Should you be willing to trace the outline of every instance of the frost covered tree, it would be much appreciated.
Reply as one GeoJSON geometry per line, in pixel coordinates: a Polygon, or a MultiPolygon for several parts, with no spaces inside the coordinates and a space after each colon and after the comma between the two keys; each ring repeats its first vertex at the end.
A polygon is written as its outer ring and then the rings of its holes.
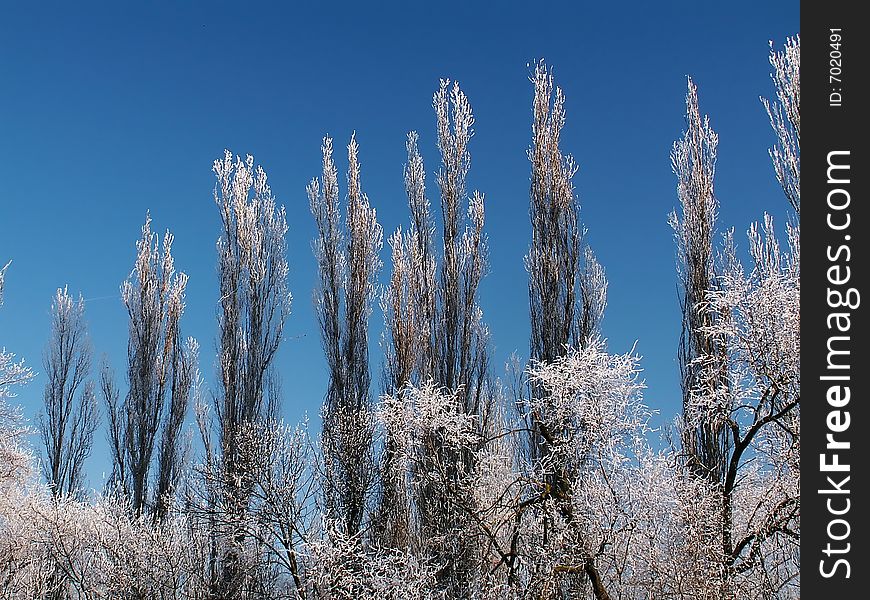
{"type": "Polygon", "coordinates": [[[484,232],[484,195],[476,191],[467,199],[466,180],[470,165],[469,143],[473,134],[472,126],[474,121],[471,104],[456,82],[452,86],[443,79],[433,101],[437,119],[438,147],[443,161],[435,179],[440,190],[443,248],[437,295],[435,339],[435,380],[441,385],[459,393],[458,401],[465,413],[482,415],[486,411],[485,382],[488,371],[488,330],[483,322],[479,299],[479,286],[487,267],[487,241],[484,232]]]}
{"type": "Polygon", "coordinates": [[[112,480],[129,498],[132,509],[137,514],[151,513],[156,519],[163,516],[180,474],[179,463],[183,440],[180,435],[196,373],[197,345],[192,339],[183,344],[180,332],[180,320],[184,310],[184,292],[188,277],[183,273],[176,273],[171,252],[173,236],[167,231],[163,238],[162,249],[157,234],[151,231],[151,219],[148,215],[136,245],[137,253],[133,270],[121,287],[121,298],[127,310],[129,327],[127,366],[128,390],[122,402],[108,366],[103,368],[101,386],[108,410],[109,433],[113,464],[112,480]]]}
{"type": "Polygon", "coordinates": [[[411,222],[407,232],[398,231],[390,238],[394,270],[383,298],[387,327],[385,388],[398,391],[409,382],[422,382],[433,378],[440,386],[459,391],[458,401],[468,414],[485,412],[485,385],[488,372],[488,331],[483,321],[479,300],[479,286],[487,268],[487,241],[484,232],[484,195],[476,191],[468,198],[466,183],[470,162],[469,144],[473,134],[473,115],[470,102],[457,83],[443,80],[433,98],[437,124],[437,140],[442,162],[435,179],[440,192],[441,224],[441,246],[436,248],[436,224],[426,192],[424,163],[418,148],[417,132],[409,132],[406,146],[408,157],[404,172],[411,222]]]}
{"type": "MultiPolygon", "coordinates": [[[[235,435],[237,468],[245,474],[247,498],[245,506],[240,508],[238,499],[226,493],[225,472],[220,462],[215,460],[198,465],[196,484],[189,487],[185,511],[194,527],[208,536],[208,560],[202,565],[207,597],[268,598],[307,598],[308,580],[307,547],[317,537],[315,496],[318,492],[317,460],[304,423],[295,428],[270,418],[242,425],[235,435]]],[[[197,420],[207,420],[206,405],[201,402],[197,409],[197,420]]],[[[208,423],[200,423],[201,430],[208,428],[208,423]]]]}
{"type": "MultiPolygon", "coordinates": [[[[286,254],[287,226],[284,207],[277,207],[262,166],[254,167],[254,158],[249,155],[243,160],[226,151],[224,157],[215,161],[213,167],[216,178],[214,198],[220,212],[222,232],[217,244],[220,295],[218,317],[218,337],[219,387],[214,399],[218,443],[206,458],[210,468],[218,468],[221,474],[220,484],[213,492],[211,501],[225,505],[230,515],[239,520],[246,519],[253,483],[241,461],[239,435],[246,428],[265,422],[274,415],[277,406],[279,389],[273,361],[280,345],[285,321],[290,312],[291,298],[287,282],[289,270],[286,254]]],[[[245,538],[244,530],[240,527],[227,536],[228,546],[221,550],[222,556],[213,561],[212,583],[216,594],[235,594],[245,580],[241,559],[245,538]]]]}
{"type": "Polygon", "coordinates": [[[709,393],[724,393],[727,385],[724,368],[725,349],[708,333],[719,317],[714,306],[704,303],[706,295],[716,284],[714,243],[718,203],[713,191],[718,137],[710,126],[708,118],[700,115],[696,85],[689,79],[686,100],[686,130],[682,139],[675,142],[671,155],[672,167],[678,180],[677,191],[681,212],[672,211],[669,221],[675,233],[681,298],[682,325],[678,355],[683,396],[682,448],[691,467],[714,482],[721,482],[725,476],[725,457],[729,451],[729,439],[721,424],[705,420],[703,414],[694,414],[695,407],[691,400],[700,385],[709,385],[709,393]]]}
{"type": "Polygon", "coordinates": [[[532,482],[530,495],[523,501],[539,534],[521,539],[521,548],[530,555],[529,587],[545,597],[556,597],[557,592],[578,595],[589,589],[596,600],[608,600],[612,597],[606,571],[613,557],[611,549],[637,516],[627,510],[628,489],[635,474],[631,464],[640,460],[649,412],[642,403],[640,392],[643,386],[638,377],[637,357],[608,355],[599,339],[589,338],[580,349],[566,348],[566,354],[548,363],[532,363],[529,372],[532,388],[542,392],[528,400],[527,410],[541,418],[542,431],[548,432],[548,452],[539,458],[532,473],[540,475],[532,482]]]}
{"type": "Polygon", "coordinates": [[[533,80],[534,88],[532,135],[532,145],[528,152],[531,168],[530,206],[529,210],[532,229],[532,241],[525,260],[529,276],[529,287],[531,330],[530,352],[532,360],[550,362],[563,355],[567,344],[578,347],[598,331],[606,304],[606,282],[602,269],[589,247],[583,245],[584,230],[579,220],[579,205],[574,190],[572,180],[577,168],[572,157],[561,152],[560,145],[561,131],[565,123],[564,93],[554,83],[552,70],[540,62],[535,69],[533,80]]]}
{"type": "MultiPolygon", "coordinates": [[[[672,216],[682,258],[684,331],[681,346],[681,366],[684,377],[683,445],[691,475],[705,481],[716,509],[709,515],[716,528],[708,534],[709,559],[712,566],[709,593],[722,598],[789,598],[799,596],[800,489],[799,485],[800,413],[800,250],[798,225],[788,225],[785,250],[777,239],[772,218],[765,214],[763,225],[753,224],[748,232],[750,267],[742,265],[733,232],[726,233],[719,257],[714,256],[712,239],[717,205],[712,191],[717,137],[699,115],[696,90],[691,82],[687,100],[689,128],[684,139],[675,145],[673,157],[684,217],[672,216]]],[[[788,40],[784,53],[771,52],[779,104],[764,103],[780,145],[771,151],[776,174],[793,209],[799,210],[799,38],[788,40]]]]}
{"type": "Polygon", "coordinates": [[[51,334],[43,359],[44,369],[48,379],[44,392],[44,413],[39,420],[39,428],[45,451],[43,473],[55,496],[74,495],[81,491],[83,462],[90,453],[94,433],[99,423],[99,416],[93,382],[86,380],[91,369],[92,351],[84,318],[84,299],[80,296],[76,302],[64,287],[57,290],[51,306],[51,334]]]}
{"type": "Polygon", "coordinates": [[[219,280],[221,296],[218,318],[219,334],[218,344],[220,387],[216,405],[220,431],[221,452],[226,470],[232,474],[235,448],[235,432],[242,425],[264,419],[275,409],[269,402],[270,368],[282,338],[284,324],[290,310],[291,297],[287,286],[288,268],[285,236],[287,227],[284,209],[276,206],[265,172],[260,166],[254,167],[254,159],[250,155],[244,160],[226,151],[223,159],[215,160],[213,169],[217,178],[214,195],[220,213],[223,231],[217,243],[219,280]]]}
{"type": "MultiPolygon", "coordinates": [[[[579,205],[573,187],[572,179],[577,169],[571,156],[562,153],[560,146],[561,131],[565,121],[564,96],[560,88],[554,86],[553,71],[541,62],[536,67],[533,79],[534,86],[532,144],[527,154],[531,163],[530,214],[532,240],[525,262],[529,277],[530,318],[531,323],[530,361],[549,363],[563,355],[569,345],[578,348],[598,332],[606,304],[607,284],[603,269],[588,246],[583,246],[584,231],[579,219],[579,205]]],[[[555,433],[542,430],[542,424],[546,416],[530,414],[528,450],[532,459],[547,451],[547,437],[555,433]]]]}
{"type": "MultiPolygon", "coordinates": [[[[800,523],[800,237],[798,221],[786,225],[786,244],[779,243],[771,216],[765,214],[762,224],[752,224],[747,235],[751,264],[746,268],[740,261],[733,233],[727,233],[721,257],[721,274],[718,287],[707,294],[706,301],[722,318],[707,330],[727,349],[727,371],[733,398],[730,403],[719,397],[698,396],[696,401],[726,426],[732,443],[722,488],[722,537],[725,560],[725,593],[737,597],[799,597],[800,523]]],[[[775,173],[788,202],[800,218],[800,37],[788,38],[782,51],[770,50],[771,75],[778,98],[774,104],[764,101],[778,144],[771,152],[775,173]]]]}
{"type": "MultiPolygon", "coordinates": [[[[598,334],[606,303],[607,284],[603,269],[588,246],[583,243],[584,231],[579,218],[579,206],[572,181],[577,168],[571,156],[563,153],[560,147],[561,132],[565,122],[564,94],[555,84],[552,71],[542,61],[536,65],[532,81],[534,86],[532,140],[528,155],[531,165],[531,179],[529,212],[532,229],[532,240],[525,262],[529,277],[530,322],[530,364],[552,364],[566,354],[570,348],[581,349],[598,334]]],[[[528,432],[526,465],[533,470],[532,477],[545,482],[547,490],[562,490],[551,497],[568,501],[567,491],[579,474],[577,462],[559,459],[556,449],[566,432],[551,428],[559,422],[550,414],[558,409],[543,402],[530,403],[534,410],[523,411],[528,432]]],[[[548,397],[536,378],[531,378],[527,394],[532,398],[544,399],[548,397]]],[[[550,514],[537,513],[548,522],[541,523],[541,535],[545,540],[552,525],[550,514]]],[[[525,500],[530,503],[545,500],[550,494],[536,491],[525,500]]],[[[581,570],[581,577],[589,574],[581,570]]]]}
{"type": "MultiPolygon", "coordinates": [[[[442,80],[433,100],[436,116],[438,145],[442,164],[435,178],[440,192],[441,222],[441,246],[436,250],[434,221],[425,189],[425,174],[415,132],[408,135],[405,181],[412,221],[407,234],[399,231],[390,238],[394,263],[389,287],[383,299],[387,329],[384,392],[396,396],[410,383],[424,385],[431,382],[451,392],[458,410],[474,419],[479,432],[491,427],[494,416],[492,388],[489,384],[489,338],[479,301],[479,286],[486,269],[487,242],[484,232],[484,196],[475,191],[469,199],[466,184],[470,163],[469,145],[474,118],[469,100],[457,84],[442,80]]],[[[395,464],[396,443],[387,431],[382,469],[384,482],[379,519],[389,543],[408,538],[413,529],[419,546],[443,567],[437,573],[439,584],[450,596],[465,588],[476,567],[472,543],[457,538],[447,541],[445,532],[464,528],[469,515],[462,508],[451,503],[445,482],[426,481],[412,489],[405,485],[406,475],[395,464]],[[401,499],[404,492],[412,493],[412,498],[401,499]]],[[[473,470],[474,454],[463,448],[454,448],[440,443],[436,437],[429,442],[430,458],[434,463],[450,465],[451,481],[460,481],[463,473],[473,470]]]]}
{"type": "MultiPolygon", "coordinates": [[[[411,214],[409,231],[397,230],[390,238],[392,273],[381,300],[386,329],[382,343],[385,358],[382,380],[382,391],[388,395],[398,394],[407,384],[430,381],[435,375],[435,351],[437,272],[434,244],[435,226],[425,188],[425,168],[418,147],[418,134],[410,131],[406,142],[407,162],[404,168],[405,189],[411,214]]],[[[387,431],[381,458],[381,494],[376,521],[377,535],[380,543],[390,548],[409,548],[415,527],[411,513],[411,498],[407,483],[406,465],[398,458],[399,447],[391,432],[387,431]]]]}
{"type": "MultiPolygon", "coordinates": [[[[766,215],[763,226],[753,225],[748,233],[751,268],[745,269],[738,258],[733,237],[728,235],[723,253],[723,266],[717,289],[709,292],[705,301],[717,311],[721,318],[705,331],[727,350],[727,384],[718,381],[699,385],[691,397],[694,413],[724,428],[729,438],[729,451],[725,458],[726,473],[717,490],[721,495],[721,537],[723,557],[723,597],[746,598],[789,597],[795,590],[799,563],[800,499],[799,477],[800,327],[800,269],[798,232],[789,226],[787,250],[782,250],[775,234],[772,218],[766,215]]],[[[711,360],[703,355],[698,362],[711,360]]]]}
{"type": "Polygon", "coordinates": [[[412,499],[412,513],[416,513],[423,502],[432,500],[421,497],[436,490],[441,510],[450,515],[463,514],[465,518],[452,520],[452,526],[439,528],[425,523],[416,524],[429,538],[418,538],[417,531],[405,551],[410,551],[432,567],[434,576],[428,592],[434,596],[460,597],[473,591],[482,591],[495,581],[487,575],[492,565],[488,525],[491,517],[486,510],[494,508],[481,503],[486,499],[499,498],[504,482],[499,479],[494,489],[488,485],[486,476],[496,458],[485,445],[479,427],[479,418],[463,411],[457,401],[457,394],[430,381],[419,386],[411,384],[394,394],[383,396],[377,416],[392,443],[394,467],[405,474],[404,482],[412,499]],[[458,577],[460,573],[468,576],[461,589],[447,576],[458,577]],[[464,453],[472,456],[465,462],[455,460],[464,453]],[[447,560],[464,560],[463,565],[451,565],[447,560]]]}
{"type": "Polygon", "coordinates": [[[368,322],[375,296],[377,274],[381,265],[379,257],[383,236],[374,211],[361,188],[358,145],[354,135],[348,146],[348,189],[345,227],[342,226],[337,172],[332,156],[332,139],[325,138],[322,146],[323,166],[322,178],[312,180],[307,190],[318,233],[313,245],[319,268],[320,282],[315,294],[315,305],[321,329],[321,337],[329,370],[329,383],[323,410],[323,427],[322,436],[325,470],[324,490],[327,514],[346,535],[353,536],[359,532],[374,482],[373,446],[374,426],[371,407],[368,338],[368,322]]]}
{"type": "Polygon", "coordinates": [[[762,100],[777,138],[777,145],[770,150],[777,178],[789,202],[799,218],[800,214],[800,35],[787,39],[783,51],[774,50],[772,42],[769,60],[773,70],[771,76],[776,92],[776,99],[772,102],[763,97],[762,100]]]}

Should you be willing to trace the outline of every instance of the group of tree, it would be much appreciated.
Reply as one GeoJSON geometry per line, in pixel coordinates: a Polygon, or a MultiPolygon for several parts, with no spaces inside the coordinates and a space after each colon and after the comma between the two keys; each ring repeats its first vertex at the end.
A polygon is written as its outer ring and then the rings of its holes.
{"type": "MultiPolygon", "coordinates": [[[[262,168],[229,152],[214,163],[215,199],[223,224],[217,244],[219,287],[216,383],[209,391],[198,368],[198,343],[181,335],[187,276],[175,270],[170,232],[160,240],[146,217],[131,273],[119,290],[129,323],[125,385],[121,385],[106,362],[94,374],[83,299],[59,288],[51,305],[51,332],[44,356],[44,406],[37,422],[43,446],[35,457],[27,442],[29,429],[9,398],[35,374],[11,353],[0,352],[0,592],[8,598],[427,598],[762,599],[799,597],[799,264],[799,232],[796,218],[787,223],[782,244],[768,215],[748,231],[748,253],[739,251],[734,231],[719,231],[714,183],[718,137],[699,109],[697,89],[689,79],[685,131],[671,152],[679,205],[670,218],[676,240],[682,326],[678,353],[683,405],[664,450],[655,445],[637,355],[610,353],[600,333],[608,291],[604,270],[587,243],[574,186],[575,162],[560,146],[566,103],[550,69],[542,63],[534,66],[529,214],[532,238],[526,257],[531,330],[528,360],[496,378],[479,293],[487,265],[484,194],[467,189],[474,115],[461,86],[443,80],[434,96],[440,166],[435,178],[440,216],[433,208],[416,132],[408,133],[404,174],[410,221],[387,238],[391,257],[387,282],[379,286],[383,232],[361,182],[360,149],[354,136],[348,144],[346,193],[342,193],[330,137],[322,140],[322,174],[306,188],[318,234],[313,243],[319,275],[315,301],[328,373],[320,435],[277,419],[282,393],[275,359],[290,310],[285,212],[277,206],[262,168]],[[87,495],[82,472],[103,413],[113,469],[105,491],[87,495]],[[368,331],[375,304],[384,315],[380,368],[373,380],[368,331]]],[[[788,201],[799,216],[799,36],[769,54],[777,99],[764,102],[777,140],[770,156],[788,201]]]]}

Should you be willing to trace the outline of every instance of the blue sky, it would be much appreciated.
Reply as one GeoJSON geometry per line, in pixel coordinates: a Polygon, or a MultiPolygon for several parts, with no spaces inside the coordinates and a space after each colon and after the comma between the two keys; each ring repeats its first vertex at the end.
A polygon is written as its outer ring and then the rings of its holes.
{"type": "MultiPolygon", "coordinates": [[[[445,3],[407,3],[291,8],[291,3],[260,4],[184,2],[173,8],[113,4],[6,6],[0,30],[0,264],[12,259],[0,321],[0,345],[22,356],[38,371],[49,330],[49,306],[55,288],[66,285],[84,297],[97,362],[106,353],[118,373],[124,373],[127,319],[117,289],[132,267],[136,240],[148,209],[157,231],[173,230],[176,266],[190,275],[182,332],[201,341],[203,374],[213,382],[217,290],[215,242],[219,232],[211,165],[225,150],[252,155],[267,171],[274,194],[288,209],[290,281],[294,302],[278,364],[285,385],[284,415],[291,422],[317,413],[327,382],[311,300],[316,268],[309,241],[315,236],[304,185],[319,173],[321,136],[333,135],[341,169],[346,165],[345,145],[355,130],[360,147],[363,185],[387,234],[408,220],[402,177],[406,132],[419,131],[430,199],[438,200],[433,177],[439,166],[431,101],[441,76],[458,80],[472,102],[476,119],[469,187],[486,193],[491,270],[481,290],[485,318],[492,328],[496,375],[511,353],[528,354],[528,296],[522,259],[529,242],[528,200],[531,103],[530,64],[541,57],[551,64],[567,98],[563,148],[574,155],[580,167],[575,183],[589,239],[611,282],[604,331],[612,351],[627,352],[635,342],[643,360],[647,403],[669,420],[679,407],[676,347],[680,327],[672,236],[666,218],[677,202],[668,151],[682,131],[686,74],[698,83],[701,106],[720,135],[717,193],[721,203],[721,226],[744,231],[767,210],[783,222],[788,208],[774,177],[766,149],[774,142],[758,95],[772,96],[766,45],[799,32],[799,2],[756,1],[719,4],[698,2],[568,3],[561,4],[504,3],[466,7],[445,3]]],[[[28,416],[38,412],[45,380],[39,376],[18,398],[28,416]]],[[[102,431],[88,468],[93,487],[106,469],[102,431]]],[[[383,318],[375,309],[371,343],[378,343],[383,318]]]]}

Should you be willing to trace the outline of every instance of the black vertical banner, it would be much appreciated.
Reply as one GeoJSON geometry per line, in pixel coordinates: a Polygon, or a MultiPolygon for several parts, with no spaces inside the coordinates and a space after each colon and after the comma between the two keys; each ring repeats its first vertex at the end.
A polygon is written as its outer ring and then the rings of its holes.
{"type": "Polygon", "coordinates": [[[866,208],[869,171],[866,130],[870,109],[865,82],[870,64],[865,57],[870,39],[870,24],[858,12],[863,3],[810,1],[801,5],[801,76],[803,128],[801,134],[801,358],[802,375],[801,440],[801,590],[804,598],[870,598],[870,564],[868,560],[870,533],[866,525],[870,502],[870,429],[867,348],[866,312],[870,301],[866,284],[868,264],[867,241],[870,231],[866,208]]]}

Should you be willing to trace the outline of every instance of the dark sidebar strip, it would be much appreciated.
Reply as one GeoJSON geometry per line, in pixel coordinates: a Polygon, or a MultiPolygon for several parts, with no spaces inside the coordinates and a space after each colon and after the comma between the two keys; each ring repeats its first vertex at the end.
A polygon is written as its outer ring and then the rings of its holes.
{"type": "Polygon", "coordinates": [[[804,1],[801,8],[803,116],[801,192],[803,212],[801,216],[801,372],[807,402],[801,402],[801,586],[804,598],[866,599],[870,583],[868,513],[870,506],[870,415],[868,411],[867,315],[867,240],[870,230],[866,208],[869,171],[866,130],[870,105],[866,91],[870,22],[858,15],[860,3],[804,1]]]}

